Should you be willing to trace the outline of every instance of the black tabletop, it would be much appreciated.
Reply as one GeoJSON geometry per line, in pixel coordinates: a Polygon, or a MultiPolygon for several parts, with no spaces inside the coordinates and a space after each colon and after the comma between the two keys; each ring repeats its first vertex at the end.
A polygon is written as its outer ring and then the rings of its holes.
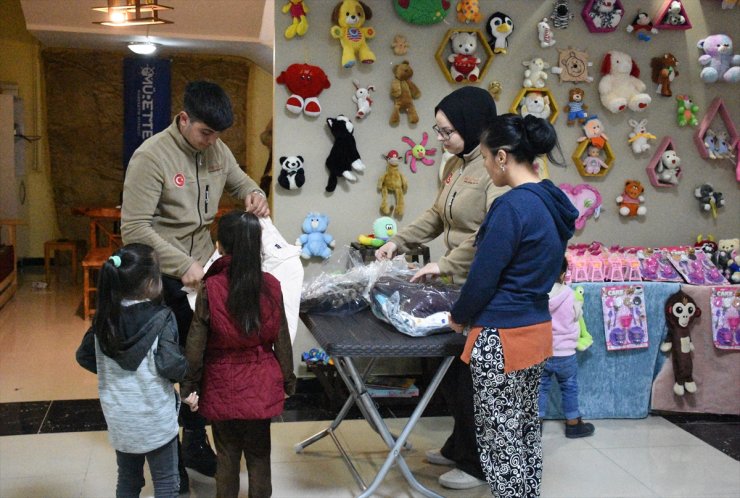
{"type": "Polygon", "coordinates": [[[330,355],[356,357],[441,357],[461,354],[465,341],[465,336],[451,332],[437,334],[425,337],[413,337],[405,335],[373,315],[369,309],[347,316],[311,314],[301,313],[301,319],[324,350],[330,355]]]}

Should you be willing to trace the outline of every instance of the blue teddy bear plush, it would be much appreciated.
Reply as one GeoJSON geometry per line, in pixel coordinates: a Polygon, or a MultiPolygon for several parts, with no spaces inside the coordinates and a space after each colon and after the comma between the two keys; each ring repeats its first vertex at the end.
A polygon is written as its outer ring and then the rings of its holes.
{"type": "Polygon", "coordinates": [[[330,257],[332,253],[332,249],[335,245],[335,239],[330,235],[325,233],[329,223],[329,219],[326,215],[319,213],[312,212],[307,215],[302,224],[302,229],[304,233],[297,239],[296,244],[302,246],[301,258],[308,259],[316,255],[325,259],[330,257]]]}

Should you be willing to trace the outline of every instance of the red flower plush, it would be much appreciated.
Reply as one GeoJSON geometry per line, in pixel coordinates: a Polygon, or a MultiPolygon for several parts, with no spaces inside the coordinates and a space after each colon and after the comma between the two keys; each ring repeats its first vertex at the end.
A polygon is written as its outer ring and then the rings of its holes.
{"type": "Polygon", "coordinates": [[[325,89],[330,88],[330,83],[328,77],[320,67],[307,64],[291,64],[286,70],[282,71],[280,75],[275,79],[278,84],[285,84],[292,94],[288,99],[286,103],[286,108],[291,112],[298,114],[302,112],[308,116],[314,117],[319,115],[321,111],[321,107],[317,97],[325,89]]]}

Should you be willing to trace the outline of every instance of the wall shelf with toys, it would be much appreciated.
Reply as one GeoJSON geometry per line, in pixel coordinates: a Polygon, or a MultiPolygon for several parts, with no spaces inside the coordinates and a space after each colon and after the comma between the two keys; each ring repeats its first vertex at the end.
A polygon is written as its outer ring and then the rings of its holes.
{"type": "Polygon", "coordinates": [[[660,8],[657,12],[654,18],[654,25],[656,29],[663,30],[687,30],[692,28],[692,26],[682,2],[678,0],[665,0],[660,8]]]}
{"type": "Polygon", "coordinates": [[[539,118],[548,119],[551,124],[554,124],[559,114],[559,107],[555,99],[553,94],[549,88],[546,87],[542,88],[522,88],[514,99],[510,108],[509,112],[524,116],[531,114],[539,118]]]}
{"type": "Polygon", "coordinates": [[[435,58],[446,79],[451,83],[475,83],[484,78],[489,67],[494,58],[494,54],[480,29],[466,28],[459,29],[449,29],[443,38],[435,54],[435,58]],[[485,59],[481,59],[484,55],[485,59]]]}
{"type": "Polygon", "coordinates": [[[664,137],[658,146],[654,155],[646,167],[646,172],[650,182],[655,188],[668,188],[677,186],[683,174],[682,168],[680,167],[681,161],[675,150],[675,145],[671,137],[664,137]]]}
{"type": "Polygon", "coordinates": [[[610,1],[600,0],[588,0],[582,10],[581,15],[588,29],[592,33],[609,33],[615,31],[623,18],[625,10],[621,0],[610,1]]]}
{"type": "Polygon", "coordinates": [[[727,108],[722,99],[717,97],[711,103],[694,135],[694,141],[701,157],[705,159],[733,159],[735,155],[733,151],[735,149],[739,139],[738,132],[727,108]],[[725,130],[718,131],[709,129],[718,114],[723,123],[725,130]]]}

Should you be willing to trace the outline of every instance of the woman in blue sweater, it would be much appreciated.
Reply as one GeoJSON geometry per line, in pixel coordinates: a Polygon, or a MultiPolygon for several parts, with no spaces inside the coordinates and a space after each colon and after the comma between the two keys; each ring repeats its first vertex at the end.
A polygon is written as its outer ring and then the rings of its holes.
{"type": "Polygon", "coordinates": [[[474,387],[474,405],[477,443],[482,467],[494,495],[500,498],[539,497],[542,468],[542,456],[538,410],[538,391],[544,361],[552,354],[552,333],[547,294],[557,279],[568,239],[572,236],[578,212],[561,190],[548,180],[541,180],[531,164],[537,156],[546,154],[553,163],[552,151],[559,148],[556,132],[548,121],[531,116],[507,114],[493,118],[481,139],[481,149],[487,170],[495,186],[508,186],[512,189],[494,201],[477,235],[475,256],[467,279],[451,312],[452,328],[461,333],[465,325],[471,327],[462,360],[469,361],[474,387]]]}

